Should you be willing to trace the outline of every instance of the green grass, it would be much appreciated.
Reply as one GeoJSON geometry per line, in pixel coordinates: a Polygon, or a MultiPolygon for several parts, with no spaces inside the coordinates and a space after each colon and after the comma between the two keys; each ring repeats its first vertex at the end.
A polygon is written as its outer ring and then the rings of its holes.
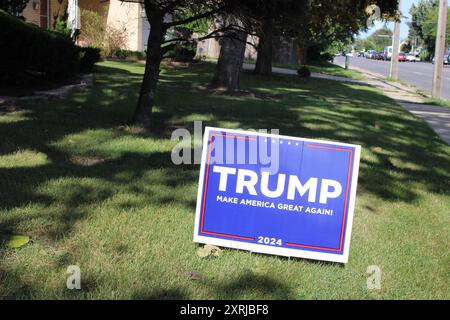
{"type": "Polygon", "coordinates": [[[408,87],[412,87],[414,85],[412,85],[406,81],[405,81],[401,79],[393,79],[392,77],[388,76],[385,79],[386,81],[400,84],[408,87]]]}
{"type": "Polygon", "coordinates": [[[424,98],[424,104],[432,105],[450,108],[450,100],[443,98],[435,98],[431,97],[431,92],[423,89],[419,89],[417,88],[413,85],[405,81],[399,79],[395,80],[387,76],[386,80],[390,82],[395,82],[405,86],[408,87],[415,89],[416,93],[424,98]]]}
{"type": "Polygon", "coordinates": [[[425,102],[427,104],[428,104],[445,107],[450,108],[450,100],[441,98],[436,98],[428,97],[425,102]]]}
{"type": "Polygon", "coordinates": [[[431,92],[423,89],[416,89],[416,93],[423,97],[424,99],[424,104],[426,104],[450,108],[450,100],[443,98],[435,98],[431,97],[431,92]]]}
{"type": "MultiPolygon", "coordinates": [[[[306,65],[310,70],[311,72],[343,77],[347,78],[351,78],[359,80],[364,80],[367,78],[359,72],[352,70],[343,68],[343,67],[327,62],[324,62],[318,65],[306,65]]],[[[299,66],[298,65],[284,64],[275,63],[273,67],[285,68],[289,69],[298,70],[299,66]]]]}
{"type": "Polygon", "coordinates": [[[261,93],[257,97],[273,95],[275,99],[214,95],[194,88],[208,82],[212,74],[212,65],[163,70],[155,110],[156,134],[126,124],[135,105],[143,68],[142,64],[103,62],[98,67],[93,88],[60,101],[27,104],[16,110],[0,113],[0,234],[29,234],[31,243],[18,250],[0,249],[0,298],[129,299],[173,298],[234,299],[326,299],[449,298],[450,197],[449,192],[450,148],[436,136],[424,122],[407,113],[379,91],[364,85],[317,79],[302,79],[279,75],[260,77],[245,72],[241,86],[261,93]],[[197,245],[192,242],[199,165],[174,166],[171,161],[171,150],[176,142],[170,140],[171,129],[182,126],[193,128],[192,120],[203,120],[205,125],[234,128],[279,128],[281,134],[361,144],[363,148],[349,262],[345,265],[286,258],[225,249],[220,257],[202,259],[196,255],[197,245]],[[82,291],[66,290],[66,270],[69,265],[81,266],[82,291]],[[366,288],[367,268],[377,264],[382,270],[382,290],[371,291],[366,288]],[[188,279],[189,272],[198,272],[199,280],[188,279]]]}

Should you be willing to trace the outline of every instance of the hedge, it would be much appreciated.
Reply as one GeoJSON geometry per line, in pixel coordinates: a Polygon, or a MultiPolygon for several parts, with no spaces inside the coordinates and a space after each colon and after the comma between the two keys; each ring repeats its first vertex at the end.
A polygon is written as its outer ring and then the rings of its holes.
{"type": "Polygon", "coordinates": [[[145,60],[146,56],[146,55],[144,52],[121,49],[116,52],[115,55],[116,58],[130,61],[134,61],[145,60]]]}
{"type": "Polygon", "coordinates": [[[81,48],[80,49],[80,56],[79,67],[80,71],[85,71],[89,72],[93,70],[94,64],[99,61],[100,61],[101,57],[101,51],[99,48],[91,47],[83,47],[81,48]]]}
{"type": "Polygon", "coordinates": [[[51,80],[58,80],[72,76],[81,69],[88,71],[92,68],[93,64],[98,61],[98,57],[96,49],[80,49],[69,39],[56,32],[44,30],[36,26],[22,21],[1,10],[0,11],[0,80],[11,79],[19,79],[25,75],[32,74],[51,80]]]}
{"type": "Polygon", "coordinates": [[[298,76],[305,78],[307,78],[311,76],[311,71],[305,66],[301,66],[297,71],[298,76]]]}

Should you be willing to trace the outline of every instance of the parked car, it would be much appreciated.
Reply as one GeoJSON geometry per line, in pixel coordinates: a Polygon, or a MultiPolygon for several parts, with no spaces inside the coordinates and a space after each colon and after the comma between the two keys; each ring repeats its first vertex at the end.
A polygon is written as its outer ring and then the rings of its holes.
{"type": "MultiPolygon", "coordinates": [[[[443,58],[443,64],[445,65],[449,65],[450,63],[450,54],[445,54],[443,58]]],[[[433,56],[432,62],[433,64],[435,63],[435,59],[433,56]]]]}
{"type": "Polygon", "coordinates": [[[386,55],[384,51],[379,51],[381,52],[377,52],[376,57],[377,60],[386,60],[386,55]]]}
{"type": "Polygon", "coordinates": [[[368,50],[366,53],[365,57],[369,59],[373,59],[373,55],[377,52],[374,50],[368,50]]]}
{"type": "Polygon", "coordinates": [[[407,57],[405,53],[401,52],[402,53],[399,53],[398,57],[398,61],[401,62],[405,62],[407,61],[407,57]]]}
{"type": "Polygon", "coordinates": [[[390,61],[393,53],[393,46],[388,46],[384,48],[385,59],[389,61],[390,61]]]}
{"type": "Polygon", "coordinates": [[[417,56],[411,53],[407,53],[409,54],[406,54],[406,58],[408,62],[415,62],[420,61],[420,58],[416,57],[417,56]]]}
{"type": "Polygon", "coordinates": [[[383,61],[387,60],[387,57],[385,52],[383,51],[381,52],[380,52],[379,56],[380,60],[385,60],[383,61]]]}

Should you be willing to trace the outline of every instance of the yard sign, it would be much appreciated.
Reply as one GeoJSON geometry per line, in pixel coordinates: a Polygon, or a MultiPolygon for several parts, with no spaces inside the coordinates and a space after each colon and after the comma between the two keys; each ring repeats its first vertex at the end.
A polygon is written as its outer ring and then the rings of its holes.
{"type": "Polygon", "coordinates": [[[347,144],[243,131],[206,127],[205,132],[199,181],[194,236],[194,242],[209,244],[255,252],[346,263],[348,258],[360,156],[360,146],[347,144]]]}

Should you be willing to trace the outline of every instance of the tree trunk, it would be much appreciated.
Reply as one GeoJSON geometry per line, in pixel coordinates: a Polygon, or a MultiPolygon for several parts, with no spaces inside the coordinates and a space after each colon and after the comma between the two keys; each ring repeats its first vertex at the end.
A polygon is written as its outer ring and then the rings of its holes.
{"type": "Polygon", "coordinates": [[[273,45],[273,22],[270,18],[263,21],[262,29],[262,33],[259,39],[257,54],[257,58],[254,72],[257,74],[268,75],[272,73],[272,67],[273,45]]]}
{"type": "Polygon", "coordinates": [[[147,44],[147,50],[145,70],[139,96],[138,103],[133,116],[133,122],[140,124],[148,128],[151,126],[152,113],[152,109],[156,92],[156,89],[159,77],[160,67],[163,55],[163,51],[161,47],[165,32],[165,28],[163,24],[164,17],[164,13],[153,13],[151,20],[149,17],[149,21],[151,24],[151,28],[147,44]]]}
{"type": "Polygon", "coordinates": [[[300,65],[306,65],[307,63],[307,54],[308,48],[306,47],[297,47],[297,64],[300,65]]]}
{"type": "Polygon", "coordinates": [[[210,88],[228,91],[234,91],[239,89],[239,85],[240,75],[245,54],[247,34],[242,31],[227,31],[224,38],[221,39],[221,48],[215,74],[210,84],[210,88]]]}

